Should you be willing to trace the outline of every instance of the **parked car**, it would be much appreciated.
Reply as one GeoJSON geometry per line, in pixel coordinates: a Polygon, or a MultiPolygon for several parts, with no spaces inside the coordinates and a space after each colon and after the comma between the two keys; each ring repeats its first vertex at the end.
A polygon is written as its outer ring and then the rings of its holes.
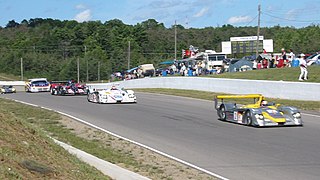
{"type": "Polygon", "coordinates": [[[139,66],[137,66],[141,69],[143,77],[152,76],[150,77],[155,76],[155,69],[153,65],[154,64],[144,64],[139,66]]]}

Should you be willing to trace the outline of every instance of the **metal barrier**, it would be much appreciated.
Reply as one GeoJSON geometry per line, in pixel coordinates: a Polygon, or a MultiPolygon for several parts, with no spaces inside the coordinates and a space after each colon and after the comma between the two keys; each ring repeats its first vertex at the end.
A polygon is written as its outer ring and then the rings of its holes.
{"type": "MultiPolygon", "coordinates": [[[[126,88],[167,88],[178,89],[195,90],[235,94],[262,94],[267,97],[273,98],[277,98],[295,100],[301,100],[320,101],[320,83],[297,82],[277,81],[255,80],[232,79],[214,78],[190,77],[158,77],[156,78],[146,78],[123,81],[117,83],[126,88]]],[[[16,87],[17,91],[23,91],[25,82],[23,81],[0,81],[0,85],[12,85],[16,87]]],[[[94,83],[96,86],[97,84],[109,86],[114,83],[94,83]]],[[[92,85],[93,83],[89,83],[88,85],[92,85]]]]}
{"type": "MultiPolygon", "coordinates": [[[[129,88],[167,88],[178,89],[195,90],[235,94],[262,94],[267,97],[273,98],[277,98],[295,100],[301,100],[320,101],[320,83],[297,82],[277,81],[255,80],[232,79],[214,78],[190,77],[158,77],[156,78],[148,78],[138,79],[123,81],[119,82],[122,87],[129,88]]],[[[109,83],[103,83],[107,85],[109,83]]]]}

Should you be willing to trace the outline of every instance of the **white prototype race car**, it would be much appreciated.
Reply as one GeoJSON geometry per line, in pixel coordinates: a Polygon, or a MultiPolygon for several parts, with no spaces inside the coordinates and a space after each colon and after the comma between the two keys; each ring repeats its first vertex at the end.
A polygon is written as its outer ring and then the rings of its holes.
{"type": "Polygon", "coordinates": [[[127,90],[118,87],[114,85],[110,88],[103,89],[99,89],[93,86],[89,86],[89,91],[87,95],[87,98],[88,102],[99,103],[135,103],[137,102],[136,97],[133,90],[127,90]]]}

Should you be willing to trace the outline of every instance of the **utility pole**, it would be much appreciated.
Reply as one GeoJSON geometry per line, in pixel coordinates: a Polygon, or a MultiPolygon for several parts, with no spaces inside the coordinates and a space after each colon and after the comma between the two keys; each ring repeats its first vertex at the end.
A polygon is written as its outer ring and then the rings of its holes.
{"type": "Polygon", "coordinates": [[[258,58],[259,52],[259,42],[260,28],[260,20],[261,10],[261,6],[259,3],[258,8],[258,21],[257,36],[256,51],[256,58],[258,58]]]}
{"type": "Polygon", "coordinates": [[[84,45],[85,49],[85,53],[86,65],[86,82],[90,81],[89,80],[88,67],[88,58],[86,56],[87,47],[85,46],[84,45]]]}
{"type": "Polygon", "coordinates": [[[79,69],[80,71],[79,57],[77,59],[77,83],[81,82],[80,81],[80,76],[79,69]]]}
{"type": "Polygon", "coordinates": [[[174,47],[175,53],[175,57],[174,59],[176,62],[177,58],[177,32],[176,25],[176,21],[175,19],[174,32],[174,43],[175,43],[174,47]]]}
{"type": "Polygon", "coordinates": [[[130,60],[131,52],[131,48],[130,41],[128,41],[128,67],[127,67],[129,71],[130,67],[130,60]]]}
{"type": "Polygon", "coordinates": [[[22,82],[24,78],[23,75],[23,58],[21,58],[21,80],[22,82]]]}
{"type": "Polygon", "coordinates": [[[98,81],[100,81],[100,61],[98,61],[98,81]]]}

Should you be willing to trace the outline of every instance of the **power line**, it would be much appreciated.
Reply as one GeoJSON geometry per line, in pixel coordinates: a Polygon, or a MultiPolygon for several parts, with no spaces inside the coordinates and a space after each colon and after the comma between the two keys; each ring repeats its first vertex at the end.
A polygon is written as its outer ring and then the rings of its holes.
{"type": "Polygon", "coordinates": [[[255,20],[258,16],[258,13],[252,20],[245,25],[246,26],[247,26],[255,20]]]}
{"type": "Polygon", "coordinates": [[[316,21],[320,21],[320,20],[315,20],[303,21],[295,19],[291,19],[279,17],[275,16],[265,12],[261,12],[264,14],[271,17],[283,20],[295,22],[308,23],[315,22],[316,21]]]}

